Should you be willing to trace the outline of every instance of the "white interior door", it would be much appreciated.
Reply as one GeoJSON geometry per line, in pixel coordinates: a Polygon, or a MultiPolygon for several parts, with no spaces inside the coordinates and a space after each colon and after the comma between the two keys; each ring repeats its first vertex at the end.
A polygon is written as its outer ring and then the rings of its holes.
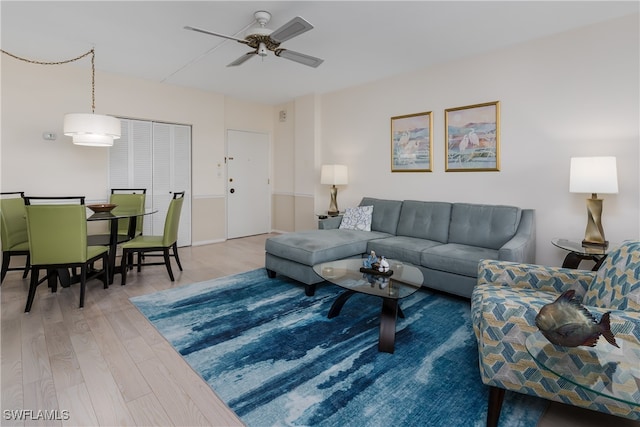
{"type": "Polygon", "coordinates": [[[235,238],[266,233],[270,231],[270,193],[269,170],[269,135],[264,133],[232,130],[227,130],[227,238],[235,238]]]}

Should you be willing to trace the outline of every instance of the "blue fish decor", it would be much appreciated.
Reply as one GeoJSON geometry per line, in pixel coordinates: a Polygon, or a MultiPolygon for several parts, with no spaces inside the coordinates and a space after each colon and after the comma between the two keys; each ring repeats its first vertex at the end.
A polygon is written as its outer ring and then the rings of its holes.
{"type": "Polygon", "coordinates": [[[605,313],[598,323],[590,312],[582,305],[580,300],[575,298],[575,290],[568,290],[563,293],[552,303],[544,305],[540,310],[535,319],[536,325],[544,336],[552,343],[561,346],[569,347],[586,346],[595,346],[601,334],[612,345],[619,347],[610,328],[610,312],[605,313]]]}

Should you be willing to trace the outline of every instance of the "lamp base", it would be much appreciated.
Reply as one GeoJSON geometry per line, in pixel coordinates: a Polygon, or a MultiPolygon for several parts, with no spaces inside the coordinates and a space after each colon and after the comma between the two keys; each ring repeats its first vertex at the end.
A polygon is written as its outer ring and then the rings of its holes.
{"type": "Polygon", "coordinates": [[[609,241],[599,242],[593,242],[585,240],[582,241],[582,246],[584,247],[588,247],[601,248],[605,249],[609,246],[609,241]]]}
{"type": "Polygon", "coordinates": [[[329,208],[328,213],[329,216],[336,216],[339,214],[339,210],[337,204],[337,189],[335,185],[333,185],[330,190],[331,199],[329,208]]]}
{"type": "Polygon", "coordinates": [[[596,194],[592,194],[592,198],[587,199],[587,214],[588,212],[587,225],[584,239],[582,242],[582,246],[601,247],[608,247],[608,241],[606,241],[602,224],[602,199],[598,199],[596,194]]]}

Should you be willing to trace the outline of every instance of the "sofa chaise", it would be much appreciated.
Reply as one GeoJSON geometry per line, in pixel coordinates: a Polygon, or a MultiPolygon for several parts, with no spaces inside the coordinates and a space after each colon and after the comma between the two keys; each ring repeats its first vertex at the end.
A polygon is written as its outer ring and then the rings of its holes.
{"type": "Polygon", "coordinates": [[[535,221],[534,210],[511,206],[410,200],[401,201],[364,197],[357,208],[346,209],[345,216],[332,217],[319,222],[319,229],[287,233],[268,238],[265,244],[265,266],[270,277],[280,274],[294,279],[306,285],[305,294],[313,296],[316,284],[324,280],[313,271],[313,265],[345,258],[360,257],[373,251],[388,258],[417,265],[423,274],[423,286],[470,298],[477,279],[478,264],[481,259],[489,259],[530,263],[534,261],[535,251],[535,221]],[[364,210],[371,211],[364,228],[361,224],[354,225],[347,219],[353,211],[356,218],[361,218],[364,210]]]}

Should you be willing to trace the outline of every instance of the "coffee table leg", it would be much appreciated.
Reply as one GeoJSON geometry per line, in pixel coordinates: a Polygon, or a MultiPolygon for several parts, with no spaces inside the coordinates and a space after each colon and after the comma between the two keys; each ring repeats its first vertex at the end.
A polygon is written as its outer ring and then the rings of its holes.
{"type": "Polygon", "coordinates": [[[396,320],[399,308],[397,299],[383,298],[382,311],[381,313],[380,324],[379,343],[378,348],[380,352],[394,353],[395,336],[396,328],[396,320]]]}
{"type": "Polygon", "coordinates": [[[347,290],[340,295],[334,302],[331,307],[328,314],[328,318],[332,318],[338,316],[342,308],[345,303],[352,295],[356,293],[355,291],[351,290],[347,290]]]}

